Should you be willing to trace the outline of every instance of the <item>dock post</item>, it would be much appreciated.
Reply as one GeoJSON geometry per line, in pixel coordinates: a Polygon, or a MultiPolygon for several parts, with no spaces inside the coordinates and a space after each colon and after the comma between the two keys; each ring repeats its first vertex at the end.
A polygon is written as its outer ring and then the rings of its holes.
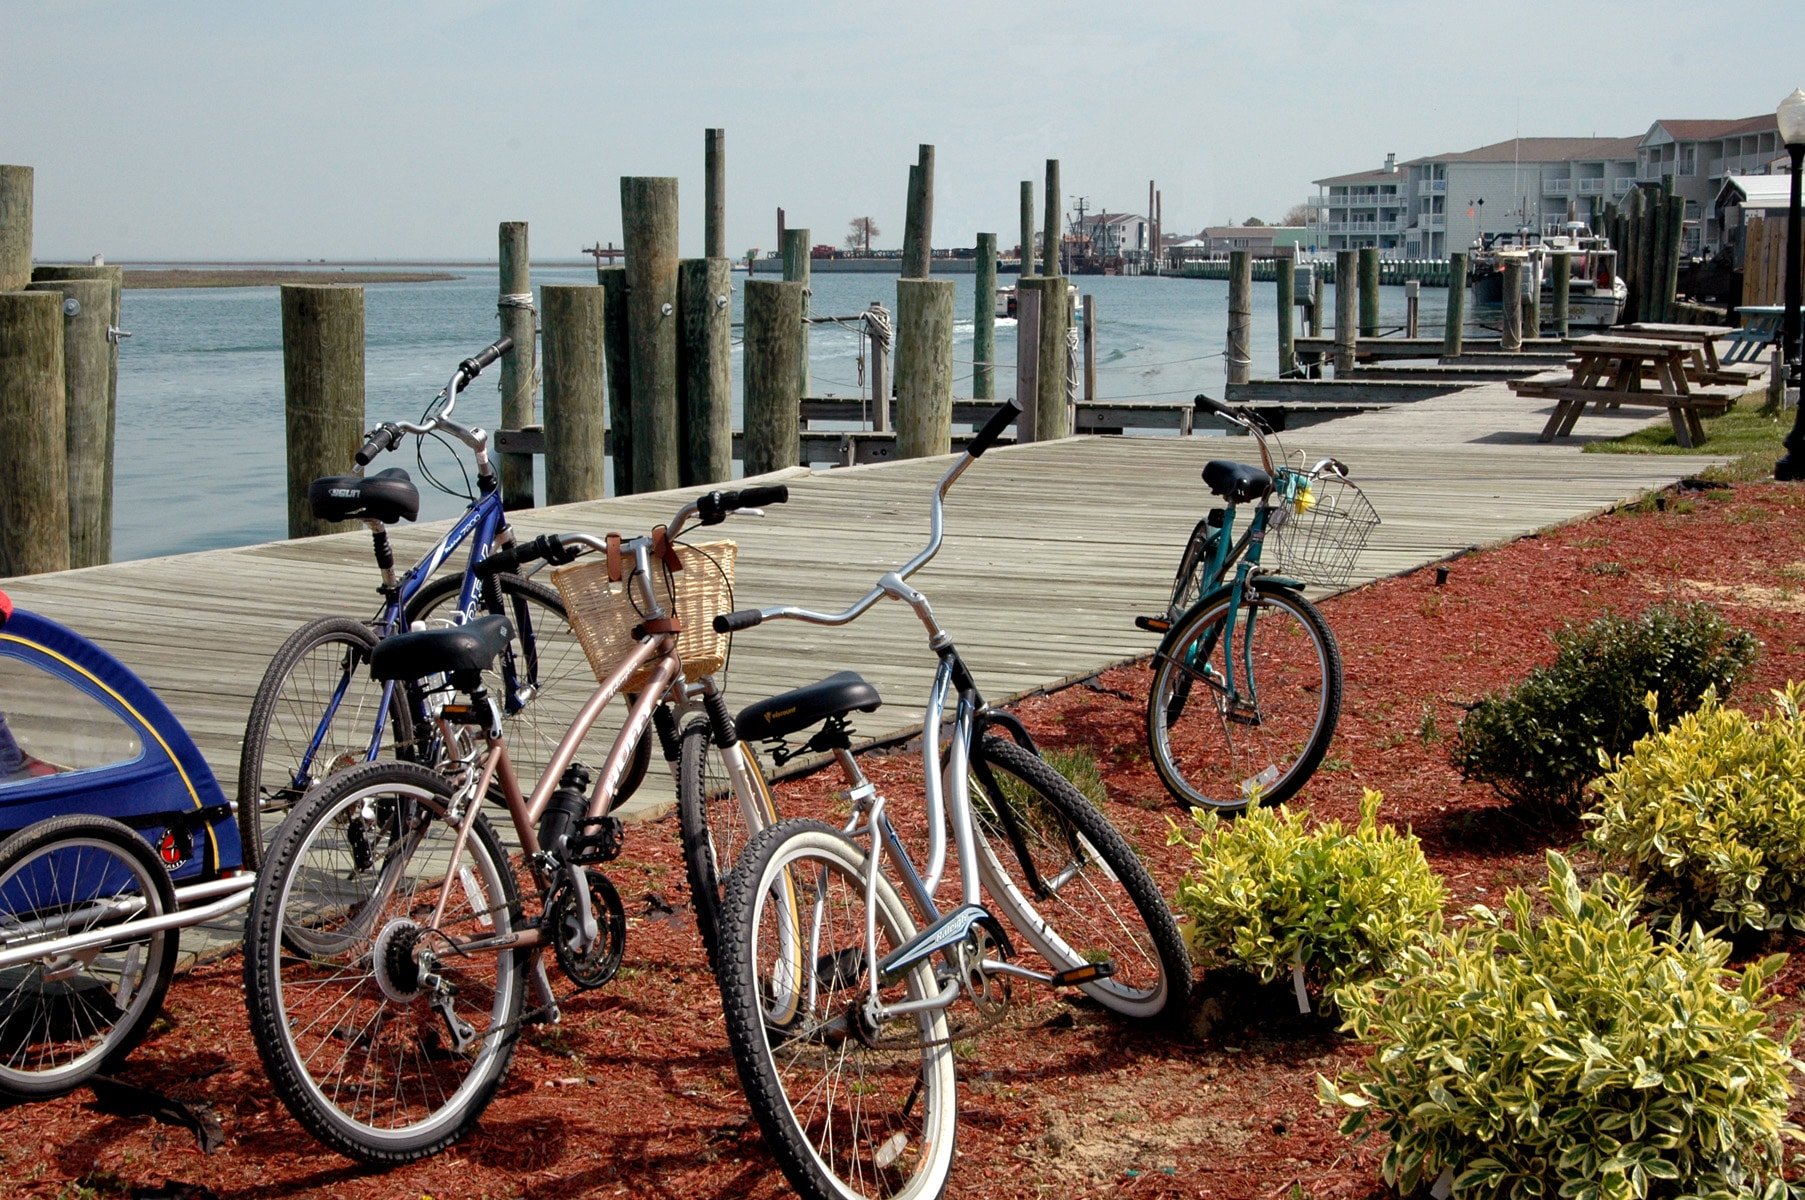
{"type": "MultiPolygon", "coordinates": [[[[1046,164],[1043,234],[1043,277],[1057,277],[1063,274],[1062,251],[1060,161],[1056,159],[1047,159],[1046,164]]],[[[1061,310],[1066,307],[1063,295],[1059,299],[1061,310]]],[[[1047,310],[1043,306],[1043,329],[1047,326],[1044,319],[1047,310]]]]}
{"type": "Polygon", "coordinates": [[[1035,276],[1035,217],[1034,184],[1032,180],[1023,180],[1020,185],[1020,233],[1021,241],[1018,277],[1035,276]]]}
{"type": "Polygon", "coordinates": [[[1379,312],[1380,261],[1379,250],[1376,246],[1361,247],[1358,252],[1359,296],[1359,334],[1363,337],[1376,336],[1379,330],[1379,312]]]}
{"type": "Polygon", "coordinates": [[[1232,250],[1229,263],[1228,322],[1225,350],[1227,383],[1233,385],[1246,383],[1250,376],[1251,352],[1251,253],[1245,250],[1232,250]]]}
{"type": "Polygon", "coordinates": [[[907,279],[898,280],[896,436],[897,458],[912,458],[946,454],[951,448],[953,307],[954,287],[952,280],[907,279]]]}
{"type": "Polygon", "coordinates": [[[1036,440],[1036,423],[1039,411],[1040,313],[1041,291],[1034,284],[1040,277],[1028,276],[1018,281],[1017,294],[1016,366],[1015,400],[1020,410],[1016,425],[1016,440],[1021,444],[1036,440]]]}
{"type": "Polygon", "coordinates": [[[64,570],[71,566],[63,346],[64,314],[60,295],[10,291],[0,293],[0,444],[7,451],[0,455],[0,577],[64,570]]]}
{"type": "Polygon", "coordinates": [[[1082,388],[1083,401],[1088,405],[1096,401],[1096,329],[1097,299],[1094,294],[1087,294],[1084,299],[1082,326],[1083,381],[1082,388]]]}
{"type": "Polygon", "coordinates": [[[32,279],[34,168],[22,165],[0,164],[0,292],[22,291],[32,279]]]}
{"type": "Polygon", "coordinates": [[[802,333],[805,308],[802,284],[789,281],[747,280],[744,296],[744,473],[750,476],[799,465],[800,402],[798,360],[802,354],[802,333]]]}
{"type": "Polygon", "coordinates": [[[1336,305],[1334,365],[1336,379],[1348,378],[1354,370],[1357,347],[1357,296],[1358,282],[1357,253],[1353,250],[1336,251],[1336,269],[1335,292],[1336,305]]]}
{"type": "Polygon", "coordinates": [[[1646,204],[1642,189],[1633,186],[1623,209],[1626,238],[1618,253],[1619,272],[1624,278],[1628,294],[1621,320],[1624,324],[1643,320],[1640,310],[1639,283],[1638,277],[1641,257],[1641,243],[1644,231],[1643,212],[1646,204]]]}
{"type": "Polygon", "coordinates": [[[1413,277],[1405,282],[1406,312],[1406,336],[1412,340],[1419,337],[1420,293],[1421,283],[1413,277]]]}
{"type": "MultiPolygon", "coordinates": [[[[91,565],[111,561],[111,533],[116,451],[115,440],[119,354],[119,338],[112,332],[120,326],[123,271],[118,265],[46,264],[32,268],[32,283],[59,283],[67,281],[104,281],[109,287],[108,317],[101,324],[100,333],[105,339],[106,398],[103,418],[97,411],[85,416],[72,410],[66,417],[66,433],[71,450],[70,473],[71,500],[72,566],[91,565]],[[78,515],[87,504],[82,500],[85,487],[94,489],[86,494],[101,496],[98,509],[91,509],[90,525],[99,541],[90,542],[99,556],[88,562],[81,561],[83,535],[81,531],[82,518],[78,515]],[[98,476],[83,484],[82,477],[95,463],[99,464],[98,476]],[[77,456],[90,457],[86,471],[75,462],[77,456]]],[[[65,339],[66,375],[70,349],[67,335],[65,339]]]]}
{"type": "MultiPolygon", "coordinates": [[[[1037,276],[1021,281],[1020,290],[1035,292],[1036,303],[1033,440],[1051,440],[1064,437],[1069,431],[1066,394],[1067,331],[1071,318],[1066,280],[1059,276],[1037,276]]],[[[1018,307],[1018,339],[1025,339],[1018,307]]]]}
{"type": "MultiPolygon", "coordinates": [[[[724,482],[732,478],[733,450],[731,364],[731,264],[724,256],[683,260],[679,266],[679,301],[682,321],[679,346],[679,376],[681,423],[684,433],[680,476],[684,485],[724,482]]],[[[800,382],[806,382],[806,365],[800,382]]]]}
{"type": "Polygon", "coordinates": [[[64,420],[70,568],[103,564],[111,561],[112,497],[114,450],[114,409],[112,388],[116,369],[116,347],[108,332],[112,326],[116,292],[112,279],[100,278],[33,282],[25,290],[52,293],[60,302],[63,321],[64,420]]]}
{"type": "Polygon", "coordinates": [[[1543,265],[1538,262],[1525,263],[1526,284],[1523,300],[1523,317],[1522,324],[1523,336],[1527,338],[1539,338],[1541,334],[1541,287],[1543,280],[1543,265]]]}
{"type": "Polygon", "coordinates": [[[809,358],[812,329],[807,322],[811,295],[811,230],[807,228],[786,228],[781,249],[782,257],[782,278],[786,281],[801,283],[804,290],[804,322],[802,328],[803,345],[799,363],[799,395],[808,397],[811,386],[809,358]]]}
{"type": "Polygon", "coordinates": [[[704,253],[707,258],[726,258],[725,205],[726,169],[724,128],[710,128],[705,131],[705,246],[704,253]]]}
{"type": "Polygon", "coordinates": [[[1668,203],[1667,226],[1663,243],[1656,308],[1659,321],[1670,321],[1674,319],[1674,306],[1682,244],[1684,235],[1684,198],[1672,197],[1668,203]]]}
{"type": "Polygon", "coordinates": [[[881,301],[872,301],[867,312],[867,335],[870,346],[870,376],[873,400],[872,415],[874,432],[887,432],[891,430],[890,413],[891,391],[889,381],[889,364],[894,327],[890,318],[890,314],[881,301]]]}
{"type": "Polygon", "coordinates": [[[1462,251],[1450,254],[1448,261],[1448,292],[1446,308],[1443,353],[1444,357],[1454,357],[1462,354],[1464,334],[1464,315],[1467,287],[1468,255],[1462,251]]]}
{"type": "Polygon", "coordinates": [[[1502,283],[1503,290],[1500,350],[1507,353],[1521,351],[1523,335],[1523,262],[1519,259],[1512,258],[1505,261],[1502,283]]]}
{"type": "Polygon", "coordinates": [[[1553,255],[1553,283],[1552,314],[1556,336],[1564,340],[1569,337],[1571,268],[1572,256],[1570,252],[1560,251],[1553,255]]]}
{"type": "Polygon", "coordinates": [[[928,278],[931,273],[935,148],[932,144],[920,144],[918,152],[918,163],[912,179],[912,202],[907,219],[913,247],[913,257],[905,255],[902,274],[905,278],[928,278]]]}
{"type": "Polygon", "coordinates": [[[308,501],[309,484],[317,478],[350,472],[363,437],[365,414],[365,327],[363,287],[351,285],[284,285],[280,288],[286,421],[288,536],[292,538],[351,529],[352,524],[316,521],[308,501]]]}
{"type": "Polygon", "coordinates": [[[633,465],[631,341],[628,327],[627,274],[625,266],[598,269],[598,283],[604,291],[604,353],[606,364],[606,405],[613,463],[614,495],[623,496],[634,493],[633,465]]]}
{"type": "Polygon", "coordinates": [[[1324,309],[1325,299],[1325,272],[1318,268],[1320,264],[1312,264],[1311,277],[1311,294],[1308,325],[1310,337],[1318,338],[1322,336],[1325,317],[1324,309]]]}
{"type": "Polygon", "coordinates": [[[976,236],[975,290],[972,392],[973,399],[994,399],[995,315],[997,284],[997,234],[979,232],[976,236]]]}
{"type": "MultiPolygon", "coordinates": [[[[499,280],[498,313],[501,334],[513,338],[513,350],[500,361],[501,425],[508,429],[522,429],[536,422],[534,384],[537,352],[536,313],[530,276],[527,222],[499,223],[499,280]]],[[[505,510],[531,508],[534,503],[534,457],[526,454],[501,454],[500,459],[501,492],[505,510]]]]}
{"type": "Polygon", "coordinates": [[[1281,379],[1296,376],[1295,331],[1295,262],[1288,257],[1275,260],[1275,282],[1278,347],[1278,374],[1281,379]]]}
{"type": "Polygon", "coordinates": [[[545,285],[540,290],[543,313],[543,385],[544,395],[545,495],[548,506],[597,499],[605,496],[605,366],[603,353],[606,293],[599,285],[545,285]]]}
{"type": "Polygon", "coordinates": [[[677,391],[677,333],[678,181],[669,177],[621,177],[621,208],[628,283],[627,306],[632,384],[633,481],[637,491],[659,491],[680,485],[680,437],[677,391]]]}

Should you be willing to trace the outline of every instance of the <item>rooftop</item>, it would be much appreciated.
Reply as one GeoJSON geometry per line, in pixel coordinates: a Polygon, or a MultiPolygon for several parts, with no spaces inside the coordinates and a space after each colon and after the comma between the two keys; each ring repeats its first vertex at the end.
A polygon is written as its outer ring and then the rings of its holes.
{"type": "Polygon", "coordinates": [[[1653,127],[1661,129],[1676,141],[1696,141],[1778,130],[1776,113],[1769,112],[1755,116],[1737,119],[1715,120],[1657,120],[1653,127]]]}
{"type": "Polygon", "coordinates": [[[1463,162],[1484,163],[1521,161],[1526,162],[1566,162],[1580,160],[1635,160],[1641,136],[1608,138],[1588,137],[1533,137],[1515,138],[1466,151],[1426,156],[1413,162],[1463,162]]]}

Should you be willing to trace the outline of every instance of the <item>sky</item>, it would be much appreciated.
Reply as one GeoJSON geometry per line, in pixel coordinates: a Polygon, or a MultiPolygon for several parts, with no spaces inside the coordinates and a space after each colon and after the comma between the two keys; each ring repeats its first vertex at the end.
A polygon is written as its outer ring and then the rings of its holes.
{"type": "Polygon", "coordinates": [[[842,244],[855,217],[873,218],[879,247],[900,246],[909,169],[922,142],[936,146],[934,244],[969,247],[978,231],[996,231],[1003,248],[1018,242],[1020,180],[1035,180],[1038,216],[1046,159],[1059,159],[1066,206],[1144,212],[1149,180],[1159,182],[1168,233],[1259,217],[1271,223],[1309,196],[1313,179],[1522,136],[1632,136],[1660,118],[1738,118],[1769,111],[1805,78],[1805,0],[1518,2],[1506,6],[1408,0],[1293,0],[1275,5],[1194,0],[1075,4],[1056,0],[910,0],[874,5],[791,0],[625,3],[596,0],[408,0],[106,3],[83,0],[0,0],[0,162],[34,167],[34,255],[40,260],[129,260],[494,259],[499,222],[526,220],[535,259],[573,258],[595,240],[620,244],[619,179],[627,174],[678,177],[682,254],[701,254],[704,129],[726,129],[729,254],[776,248],[776,208],[820,242],[842,244]]]}

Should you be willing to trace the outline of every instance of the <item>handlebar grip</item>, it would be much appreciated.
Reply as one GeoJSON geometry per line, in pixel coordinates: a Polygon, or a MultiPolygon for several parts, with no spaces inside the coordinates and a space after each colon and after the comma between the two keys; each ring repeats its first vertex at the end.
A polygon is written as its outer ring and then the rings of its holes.
{"type": "Polygon", "coordinates": [[[700,523],[704,525],[720,524],[731,513],[740,509],[787,502],[789,496],[787,485],[759,485],[739,490],[715,490],[700,496],[696,502],[700,523]]]}
{"type": "Polygon", "coordinates": [[[713,621],[713,627],[716,633],[726,634],[752,627],[762,623],[763,615],[760,610],[748,609],[717,615],[713,621]]]}
{"type": "Polygon", "coordinates": [[[478,579],[485,581],[497,575],[516,573],[521,564],[523,547],[519,546],[510,546],[492,552],[474,566],[473,570],[478,579]]]}
{"type": "Polygon", "coordinates": [[[967,453],[975,459],[980,457],[997,442],[1004,431],[1020,414],[1020,406],[1014,399],[1010,399],[996,410],[968,446],[967,453]]]}
{"type": "Polygon", "coordinates": [[[1231,418],[1238,418],[1240,415],[1234,408],[1227,404],[1202,394],[1197,394],[1194,400],[1195,406],[1211,413],[1231,418]]]}
{"type": "Polygon", "coordinates": [[[401,436],[401,430],[391,423],[384,423],[369,433],[355,456],[355,462],[360,467],[366,466],[381,453],[393,449],[398,443],[401,436]]]}
{"type": "Polygon", "coordinates": [[[460,365],[462,379],[458,386],[460,392],[488,366],[512,350],[514,344],[510,336],[503,336],[476,355],[463,361],[460,365]]]}

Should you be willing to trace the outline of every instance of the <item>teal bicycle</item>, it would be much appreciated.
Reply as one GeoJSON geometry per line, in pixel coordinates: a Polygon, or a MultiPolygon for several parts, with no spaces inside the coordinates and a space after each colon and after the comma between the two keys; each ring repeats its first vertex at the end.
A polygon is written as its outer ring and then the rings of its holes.
{"type": "Polygon", "coordinates": [[[1234,812],[1256,803],[1279,804],[1295,794],[1318,767],[1333,737],[1342,702],[1343,676],[1339,646],[1321,613],[1303,594],[1305,584],[1343,587],[1379,518],[1342,463],[1326,458],[1308,470],[1274,460],[1271,433],[1253,413],[1198,396],[1197,405],[1253,436],[1259,448],[1262,467],[1221,459],[1205,464],[1202,481],[1225,504],[1200,519],[1187,543],[1164,615],[1136,618],[1138,627],[1164,635],[1155,656],[1147,713],[1148,748],[1157,773],[1180,807],[1234,812]],[[1250,504],[1253,512],[1239,532],[1237,517],[1250,504]]]}

